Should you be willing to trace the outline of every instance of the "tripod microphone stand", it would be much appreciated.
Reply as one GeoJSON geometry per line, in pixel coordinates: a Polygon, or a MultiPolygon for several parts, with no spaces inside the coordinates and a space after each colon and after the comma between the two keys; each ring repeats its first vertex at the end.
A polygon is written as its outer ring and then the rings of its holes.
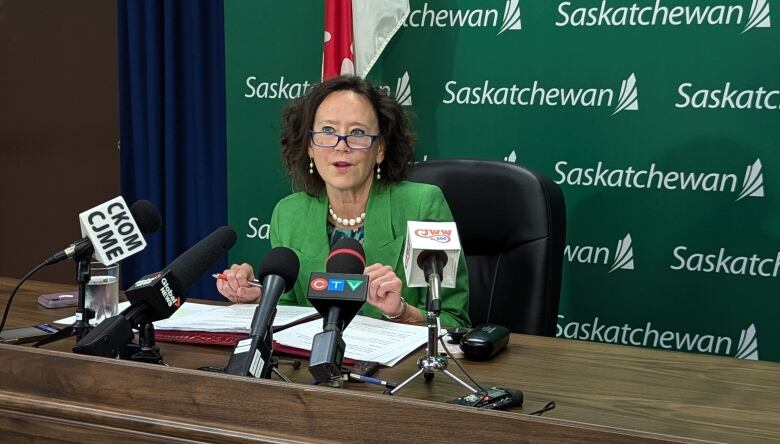
{"type": "Polygon", "coordinates": [[[410,382],[422,373],[426,381],[431,381],[437,372],[441,372],[468,390],[472,393],[477,393],[477,391],[452,373],[447,369],[448,361],[448,356],[439,354],[438,349],[438,345],[440,326],[440,301],[439,297],[440,277],[437,273],[431,273],[428,278],[428,288],[426,304],[427,309],[428,341],[426,349],[426,354],[417,359],[417,364],[418,370],[412,375],[387,393],[393,395],[399,391],[410,382]]]}
{"type": "Polygon", "coordinates": [[[79,341],[94,328],[90,325],[89,321],[94,315],[93,311],[85,309],[85,299],[86,287],[90,281],[91,273],[91,257],[94,251],[93,247],[90,246],[81,252],[78,256],[74,257],[77,265],[76,278],[78,285],[77,307],[75,315],[76,319],[73,324],[58,331],[46,337],[35,344],[34,347],[39,347],[75,335],[79,341]]]}

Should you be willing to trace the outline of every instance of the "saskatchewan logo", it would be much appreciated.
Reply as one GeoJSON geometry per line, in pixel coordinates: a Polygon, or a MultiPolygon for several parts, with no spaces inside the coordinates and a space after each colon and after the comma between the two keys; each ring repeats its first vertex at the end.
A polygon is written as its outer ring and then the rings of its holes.
{"type": "Polygon", "coordinates": [[[415,28],[498,28],[497,36],[509,30],[521,30],[522,26],[519,0],[507,0],[504,7],[503,18],[499,26],[500,11],[496,9],[436,9],[430,8],[428,2],[423,3],[422,8],[411,10],[403,26],[415,28]]]}
{"type": "Polygon", "coordinates": [[[754,28],[767,28],[771,27],[770,9],[768,0],[753,0],[748,20],[742,33],[744,33],[754,28]]]}
{"type": "Polygon", "coordinates": [[[623,110],[638,110],[638,93],[637,91],[635,74],[631,73],[627,79],[622,81],[620,93],[617,106],[612,115],[614,115],[623,110]]]}
{"type": "Polygon", "coordinates": [[[618,269],[634,270],[632,242],[630,234],[626,234],[625,238],[618,241],[615,257],[612,266],[609,271],[610,273],[618,269]]]}
{"type": "Polygon", "coordinates": [[[411,86],[408,71],[405,71],[402,77],[398,78],[396,85],[396,92],[395,97],[398,102],[403,106],[412,106],[411,86]]]}
{"type": "Polygon", "coordinates": [[[616,344],[648,347],[660,349],[702,353],[735,357],[739,359],[754,360],[759,360],[756,327],[751,323],[746,329],[742,329],[735,351],[734,347],[735,341],[731,336],[718,336],[710,334],[705,334],[655,329],[652,322],[637,325],[623,324],[606,324],[597,315],[590,321],[581,322],[575,321],[565,322],[565,315],[559,314],[556,330],[556,337],[616,344]]]}
{"type": "Polygon", "coordinates": [[[763,176],[761,172],[762,166],[760,158],[756,160],[752,165],[748,165],[746,171],[743,181],[741,192],[735,201],[739,201],[746,197],[764,197],[763,176]]]}
{"type": "Polygon", "coordinates": [[[270,99],[281,99],[285,100],[294,99],[302,96],[312,87],[317,83],[304,80],[303,82],[296,81],[291,82],[282,75],[278,80],[258,80],[258,76],[250,76],[246,77],[245,82],[246,90],[244,94],[245,98],[270,99]]]}
{"type": "Polygon", "coordinates": [[[739,201],[747,197],[764,197],[762,166],[761,160],[757,158],[753,164],[747,166],[746,171],[739,188],[740,179],[736,173],[706,172],[665,171],[657,168],[655,163],[650,164],[649,168],[637,168],[633,165],[620,168],[606,168],[601,160],[593,167],[570,167],[568,161],[563,160],[556,163],[554,168],[558,177],[553,179],[555,183],[576,186],[616,188],[653,189],[675,191],[696,191],[730,193],[738,193],[734,201],[739,201]]]}
{"type": "Polygon", "coordinates": [[[506,2],[502,26],[498,34],[499,35],[508,30],[518,30],[522,29],[521,20],[521,16],[519,4],[519,0],[510,0],[506,2]]]}
{"type": "Polygon", "coordinates": [[[635,74],[631,73],[621,84],[619,91],[615,88],[581,87],[576,88],[555,86],[548,86],[537,80],[522,84],[505,84],[497,85],[488,80],[476,85],[462,85],[456,80],[450,80],[445,83],[444,88],[445,96],[442,100],[443,104],[477,105],[537,107],[604,107],[613,109],[612,115],[625,111],[634,111],[639,110],[637,82],[635,74]]]}
{"type": "Polygon", "coordinates": [[[751,324],[747,329],[743,329],[740,336],[738,347],[735,357],[740,359],[755,360],[759,360],[758,352],[758,348],[755,325],[751,324]]]}
{"type": "Polygon", "coordinates": [[[679,1],[661,0],[641,0],[632,2],[615,0],[602,0],[594,6],[593,1],[583,2],[576,0],[559,2],[557,10],[560,19],[554,23],[558,27],[607,27],[611,28],[624,27],[707,26],[742,26],[744,33],[755,28],[771,28],[770,6],[768,0],[752,0],[749,14],[746,10],[747,0],[712,1],[681,5],[679,1]],[[587,6],[578,6],[579,3],[587,3],[587,6]]]}
{"type": "Polygon", "coordinates": [[[618,269],[627,270],[634,270],[634,258],[631,235],[628,232],[623,239],[619,239],[613,255],[608,247],[601,246],[579,245],[566,245],[564,249],[564,258],[570,262],[585,264],[598,264],[609,265],[609,274],[618,269]]]}
{"type": "Polygon", "coordinates": [[[392,96],[403,106],[412,106],[412,96],[409,72],[405,71],[402,76],[398,78],[395,87],[395,93],[389,85],[382,85],[378,86],[378,89],[382,90],[390,96],[392,96]]]}

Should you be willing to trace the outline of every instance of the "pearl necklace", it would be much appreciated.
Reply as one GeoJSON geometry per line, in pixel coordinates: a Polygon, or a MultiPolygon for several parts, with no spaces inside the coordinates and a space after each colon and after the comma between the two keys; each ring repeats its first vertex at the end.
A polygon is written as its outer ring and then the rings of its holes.
{"type": "Polygon", "coordinates": [[[330,204],[328,207],[331,218],[340,225],[347,226],[351,227],[365,222],[366,214],[364,211],[359,217],[355,218],[342,218],[337,215],[333,210],[330,204]]]}

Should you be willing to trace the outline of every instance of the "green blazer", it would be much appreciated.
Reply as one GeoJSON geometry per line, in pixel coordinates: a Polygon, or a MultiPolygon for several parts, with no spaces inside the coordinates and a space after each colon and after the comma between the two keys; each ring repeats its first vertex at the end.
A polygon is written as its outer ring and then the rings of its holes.
{"type": "MultiPolygon", "coordinates": [[[[452,221],[451,212],[440,189],[436,186],[409,182],[402,182],[396,184],[372,186],[367,204],[364,243],[367,264],[379,263],[392,266],[402,282],[406,283],[403,263],[403,252],[408,221],[434,220],[439,221],[452,221]]],[[[324,272],[325,262],[330,249],[326,226],[328,203],[327,194],[323,191],[319,197],[312,197],[302,192],[287,196],[278,203],[273,212],[270,229],[270,240],[273,247],[282,246],[292,249],[300,258],[300,272],[293,290],[283,295],[279,304],[288,305],[311,306],[306,297],[310,272],[324,272]]],[[[441,325],[449,327],[470,327],[468,312],[468,276],[465,258],[461,253],[455,288],[441,288],[441,325]]],[[[407,288],[404,284],[402,294],[407,303],[425,312],[426,287],[407,288]]],[[[381,319],[381,312],[366,302],[359,314],[381,319]]]]}

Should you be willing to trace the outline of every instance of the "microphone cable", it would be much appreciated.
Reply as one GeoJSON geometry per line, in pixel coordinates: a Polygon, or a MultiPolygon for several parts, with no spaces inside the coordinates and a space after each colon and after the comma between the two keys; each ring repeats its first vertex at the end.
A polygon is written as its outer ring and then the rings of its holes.
{"type": "Polygon", "coordinates": [[[533,412],[529,413],[528,415],[542,416],[545,412],[555,409],[556,405],[554,401],[549,401],[543,408],[533,412]]]}
{"type": "MultiPolygon", "coordinates": [[[[479,388],[481,392],[486,394],[487,390],[483,387],[470,375],[449,350],[444,342],[444,338],[448,333],[439,334],[438,338],[443,348],[449,357],[469,379],[474,384],[479,388]]],[[[554,401],[549,401],[543,408],[527,414],[529,415],[542,416],[544,413],[555,409],[556,405],[554,401]]],[[[475,408],[479,400],[473,405],[475,408]]]]}
{"type": "Polygon", "coordinates": [[[28,279],[36,272],[40,269],[47,265],[46,262],[42,262],[26,274],[19,282],[16,286],[11,293],[6,305],[2,319],[0,322],[0,332],[2,332],[8,316],[12,302],[14,298],[16,293],[23,283],[28,279]]]}
{"type": "Polygon", "coordinates": [[[465,369],[458,361],[450,351],[444,342],[443,338],[448,334],[445,329],[445,333],[439,335],[438,338],[443,348],[451,360],[454,361],[461,371],[467,376],[470,381],[478,387],[481,391],[487,393],[486,389],[479,384],[465,369]]]}

